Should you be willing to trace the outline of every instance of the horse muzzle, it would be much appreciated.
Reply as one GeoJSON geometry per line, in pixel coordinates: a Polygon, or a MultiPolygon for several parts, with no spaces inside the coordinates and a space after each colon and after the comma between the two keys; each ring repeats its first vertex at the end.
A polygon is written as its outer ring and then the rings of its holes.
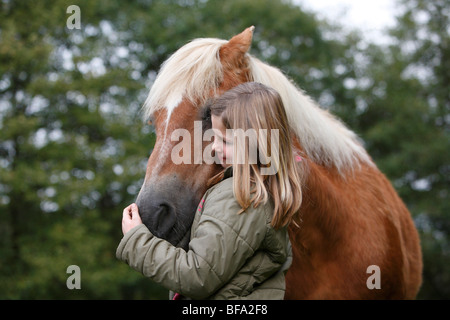
{"type": "Polygon", "coordinates": [[[161,183],[144,183],[138,196],[136,201],[142,221],[153,235],[168,241],[173,245],[186,249],[190,238],[190,231],[196,208],[198,202],[195,198],[195,193],[185,187],[177,181],[172,180],[161,183]]]}

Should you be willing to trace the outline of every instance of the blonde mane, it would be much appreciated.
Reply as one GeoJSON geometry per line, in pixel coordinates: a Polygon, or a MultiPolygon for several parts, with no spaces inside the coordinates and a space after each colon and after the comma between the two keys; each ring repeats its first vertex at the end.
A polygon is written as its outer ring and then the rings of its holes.
{"type": "MultiPolygon", "coordinates": [[[[290,125],[307,155],[316,162],[328,166],[334,166],[341,172],[345,169],[350,169],[356,167],[362,162],[373,164],[370,158],[354,133],[335,117],[321,108],[278,69],[264,63],[247,53],[252,80],[269,86],[278,91],[282,98],[290,125]]],[[[157,109],[166,108],[168,115],[167,119],[184,97],[201,106],[211,93],[216,94],[216,90],[223,79],[223,73],[219,55],[220,47],[228,41],[218,39],[202,38],[194,40],[182,47],[164,62],[158,75],[143,106],[144,116],[148,119],[157,109]]]]}
{"type": "Polygon", "coordinates": [[[163,108],[167,109],[169,119],[171,113],[182,100],[183,98],[187,98],[192,102],[200,102],[199,105],[203,105],[211,91],[215,92],[223,78],[222,66],[220,62],[219,53],[220,47],[228,41],[209,38],[196,39],[182,47],[163,63],[160,71],[143,106],[144,116],[146,118],[150,117],[155,111],[163,108]]]}

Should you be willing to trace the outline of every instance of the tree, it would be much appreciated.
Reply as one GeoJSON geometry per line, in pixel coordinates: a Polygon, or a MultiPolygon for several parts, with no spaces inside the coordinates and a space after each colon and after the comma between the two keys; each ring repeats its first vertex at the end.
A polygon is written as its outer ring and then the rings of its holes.
{"type": "MultiPolygon", "coordinates": [[[[139,105],[136,96],[144,85],[133,79],[133,69],[117,51],[120,40],[108,42],[108,38],[100,33],[100,28],[108,28],[103,19],[111,13],[108,6],[99,7],[87,1],[79,4],[82,9],[83,30],[70,30],[66,28],[66,1],[42,1],[31,6],[26,2],[3,2],[0,13],[0,98],[1,112],[0,173],[1,249],[0,282],[2,298],[40,298],[83,297],[88,298],[121,297],[126,288],[140,279],[136,276],[124,277],[119,286],[110,286],[110,281],[128,269],[124,266],[113,263],[116,242],[120,239],[120,208],[133,200],[141,182],[147,154],[155,138],[139,119],[139,105]],[[81,266],[83,290],[67,290],[66,285],[66,268],[72,264],[81,266]]],[[[147,285],[142,285],[133,292],[134,297],[145,297],[152,292],[147,285]]]]}
{"type": "Polygon", "coordinates": [[[424,261],[424,281],[419,297],[424,299],[437,298],[441,299],[450,297],[450,253],[450,208],[448,200],[450,151],[449,124],[450,93],[448,89],[450,73],[449,22],[450,13],[446,1],[436,0],[431,1],[413,0],[399,2],[403,12],[398,16],[397,25],[391,30],[392,42],[387,48],[371,45],[365,50],[365,66],[361,66],[360,94],[356,99],[361,102],[357,119],[359,130],[367,145],[369,151],[381,169],[391,180],[412,213],[421,236],[424,261]]]}

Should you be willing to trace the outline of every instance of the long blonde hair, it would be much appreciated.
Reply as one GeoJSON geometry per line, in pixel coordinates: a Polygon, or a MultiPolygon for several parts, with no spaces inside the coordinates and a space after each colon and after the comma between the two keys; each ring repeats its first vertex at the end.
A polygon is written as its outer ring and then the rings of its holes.
{"type": "MultiPolygon", "coordinates": [[[[248,161],[249,156],[248,152],[251,146],[244,143],[236,143],[236,136],[234,140],[233,173],[233,189],[235,197],[242,208],[239,213],[243,212],[253,203],[254,207],[267,202],[271,196],[274,203],[274,211],[271,223],[274,228],[278,228],[288,225],[299,211],[302,202],[301,179],[300,173],[294,158],[291,142],[292,136],[284,106],[281,98],[277,91],[258,82],[248,82],[239,85],[226,92],[208,105],[212,115],[220,117],[225,129],[241,129],[245,131],[252,129],[259,133],[261,129],[266,129],[266,135],[257,134],[258,161],[254,164],[248,161]],[[267,175],[260,173],[264,167],[275,167],[275,173],[267,175]],[[273,145],[271,136],[275,130],[278,134],[278,143],[273,145]],[[245,159],[245,163],[236,163],[237,158],[245,159]]],[[[210,179],[210,184],[217,183],[223,176],[223,172],[210,179]]]]}

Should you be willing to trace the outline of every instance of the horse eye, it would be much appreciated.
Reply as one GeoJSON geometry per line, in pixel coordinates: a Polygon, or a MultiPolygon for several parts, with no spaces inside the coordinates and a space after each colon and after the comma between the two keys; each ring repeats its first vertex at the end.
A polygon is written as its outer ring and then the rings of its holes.
{"type": "Polygon", "coordinates": [[[147,124],[154,127],[156,123],[155,124],[155,120],[153,116],[150,116],[148,119],[147,124]]]}
{"type": "Polygon", "coordinates": [[[211,112],[210,108],[208,104],[207,104],[201,108],[200,113],[200,117],[202,121],[202,126],[204,131],[205,130],[210,129],[212,127],[211,118],[211,112]]]}
{"type": "Polygon", "coordinates": [[[202,117],[202,121],[207,121],[211,122],[211,118],[210,114],[204,114],[202,117]]]}

